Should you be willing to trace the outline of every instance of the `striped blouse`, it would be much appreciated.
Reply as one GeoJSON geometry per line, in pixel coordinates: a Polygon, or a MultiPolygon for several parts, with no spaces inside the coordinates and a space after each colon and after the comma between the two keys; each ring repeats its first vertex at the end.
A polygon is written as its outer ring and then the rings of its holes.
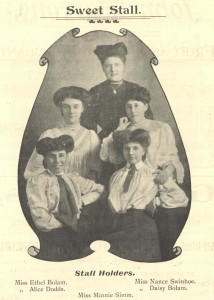
{"type": "MultiPolygon", "coordinates": [[[[57,212],[60,199],[60,189],[57,177],[47,169],[40,174],[30,178],[27,181],[26,194],[27,192],[28,204],[33,220],[37,228],[43,231],[49,231],[54,229],[63,227],[62,223],[57,220],[55,216],[57,212]]],[[[86,179],[73,173],[63,174],[62,177],[67,184],[75,200],[78,209],[77,218],[80,219],[81,209],[83,205],[87,205],[94,202],[99,199],[105,188],[100,184],[96,184],[93,180],[86,179]]]]}

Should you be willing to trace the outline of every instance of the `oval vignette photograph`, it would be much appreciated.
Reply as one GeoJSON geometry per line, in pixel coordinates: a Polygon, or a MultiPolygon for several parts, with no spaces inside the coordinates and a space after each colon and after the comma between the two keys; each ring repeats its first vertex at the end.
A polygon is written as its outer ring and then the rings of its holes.
{"type": "Polygon", "coordinates": [[[48,261],[67,261],[83,258],[94,252],[90,246],[96,240],[109,242],[109,252],[124,259],[139,262],[164,262],[178,257],[183,251],[176,242],[184,227],[189,214],[191,203],[191,186],[189,165],[179,129],[168,99],[154,70],[158,67],[158,59],[149,47],[130,31],[122,28],[118,34],[100,30],[92,31],[82,35],[77,27],[65,34],[49,47],[39,60],[40,66],[47,69],[44,78],[32,108],[25,130],[20,151],[18,171],[18,181],[19,197],[24,216],[40,242],[37,246],[29,244],[28,253],[35,258],[48,261]]]}

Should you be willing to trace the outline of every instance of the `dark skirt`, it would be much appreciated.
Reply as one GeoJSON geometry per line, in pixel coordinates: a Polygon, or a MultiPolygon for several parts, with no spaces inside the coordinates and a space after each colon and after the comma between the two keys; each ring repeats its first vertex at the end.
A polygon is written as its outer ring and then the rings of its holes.
{"type": "Polygon", "coordinates": [[[76,259],[84,257],[89,255],[94,252],[90,248],[90,244],[94,241],[101,238],[100,237],[101,234],[99,225],[102,207],[102,202],[99,201],[83,207],[81,212],[81,216],[78,221],[77,232],[68,227],[61,228],[52,230],[48,232],[43,232],[39,231],[38,234],[40,241],[40,249],[38,254],[36,258],[49,261],[63,261],[76,259]]]}
{"type": "Polygon", "coordinates": [[[40,241],[40,249],[38,255],[35,257],[38,259],[50,261],[62,261],[71,260],[75,259],[79,257],[80,249],[79,247],[78,236],[76,232],[69,228],[58,228],[60,229],[55,229],[48,232],[39,232],[38,236],[40,241]]]}
{"type": "Polygon", "coordinates": [[[158,235],[155,221],[143,210],[134,209],[130,209],[124,214],[113,213],[109,213],[105,221],[105,231],[102,238],[111,244],[109,252],[123,258],[135,261],[144,262],[157,262],[161,261],[159,243],[158,235]]]}
{"type": "Polygon", "coordinates": [[[173,248],[186,222],[189,212],[189,207],[167,208],[162,207],[158,207],[156,213],[155,218],[159,236],[160,247],[162,259],[162,261],[166,261],[172,259],[176,257],[175,253],[173,252],[173,248]]]}

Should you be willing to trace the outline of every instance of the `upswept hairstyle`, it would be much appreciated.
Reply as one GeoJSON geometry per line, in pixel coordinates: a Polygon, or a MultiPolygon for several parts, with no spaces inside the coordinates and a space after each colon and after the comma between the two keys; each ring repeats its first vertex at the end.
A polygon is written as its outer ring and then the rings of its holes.
{"type": "Polygon", "coordinates": [[[145,154],[142,159],[143,161],[146,157],[146,152],[151,143],[150,138],[149,132],[143,129],[139,129],[136,129],[133,131],[128,130],[116,131],[113,133],[113,143],[116,150],[122,157],[123,155],[123,149],[124,145],[131,142],[138,143],[142,146],[145,151],[145,154]]]}
{"type": "Polygon", "coordinates": [[[73,86],[69,86],[67,87],[63,87],[59,89],[54,93],[53,100],[56,106],[61,106],[62,103],[65,98],[73,98],[82,101],[83,105],[86,106],[90,98],[90,93],[86,89],[79,87],[73,86]]]}
{"type": "Polygon", "coordinates": [[[68,135],[63,135],[56,138],[52,138],[48,137],[42,139],[37,142],[36,146],[36,150],[38,154],[45,156],[50,152],[55,151],[62,151],[62,150],[66,151],[66,153],[73,151],[74,147],[74,141],[72,137],[68,135]]]}
{"type": "Polygon", "coordinates": [[[113,45],[98,45],[94,51],[101,63],[103,65],[105,61],[108,57],[119,57],[125,64],[126,58],[126,56],[128,52],[126,45],[122,42],[120,42],[113,45]]]}
{"type": "Polygon", "coordinates": [[[136,100],[144,103],[145,104],[149,104],[151,100],[151,97],[149,92],[146,88],[142,87],[138,86],[140,87],[134,87],[129,89],[126,93],[125,99],[125,103],[130,100],[136,100]]]}

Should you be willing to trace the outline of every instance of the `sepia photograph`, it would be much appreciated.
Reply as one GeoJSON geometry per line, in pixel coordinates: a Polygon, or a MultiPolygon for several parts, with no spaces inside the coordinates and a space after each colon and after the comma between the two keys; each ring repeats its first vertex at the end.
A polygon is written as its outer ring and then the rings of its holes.
{"type": "Polygon", "coordinates": [[[43,55],[40,60],[41,67],[47,64],[47,71],[30,115],[23,138],[19,163],[19,192],[20,202],[28,222],[40,239],[40,249],[33,246],[29,248],[30,255],[46,260],[59,261],[83,257],[91,253],[90,243],[96,240],[109,241],[111,253],[123,258],[141,262],[158,262],[170,260],[180,255],[182,249],[174,246],[185,224],[189,213],[191,196],[190,173],[184,146],[169,103],[152,66],[158,64],[158,60],[149,47],[127,29],[121,29],[119,35],[103,31],[95,31],[82,35],[76,27],[56,41],[43,55]]]}

